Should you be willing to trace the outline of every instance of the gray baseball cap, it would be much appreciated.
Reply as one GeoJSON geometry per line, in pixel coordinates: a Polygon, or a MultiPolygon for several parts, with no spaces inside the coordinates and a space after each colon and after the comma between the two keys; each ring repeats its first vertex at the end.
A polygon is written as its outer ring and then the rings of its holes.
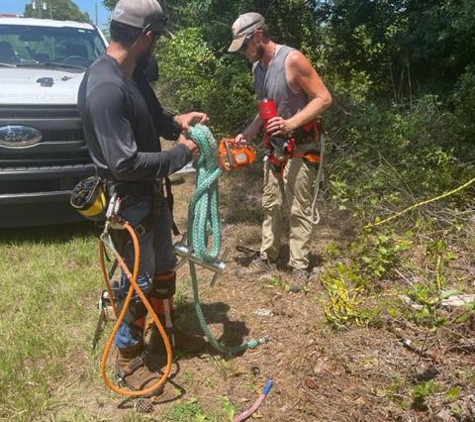
{"type": "Polygon", "coordinates": [[[237,20],[233,23],[232,28],[233,40],[228,49],[229,52],[237,52],[242,46],[246,37],[250,35],[265,24],[265,20],[263,16],[258,13],[250,12],[240,15],[237,20]]]}
{"type": "Polygon", "coordinates": [[[173,38],[173,34],[166,29],[168,18],[159,3],[155,0],[120,0],[116,5],[112,13],[111,18],[114,21],[147,31],[153,31],[166,36],[173,38]]]}

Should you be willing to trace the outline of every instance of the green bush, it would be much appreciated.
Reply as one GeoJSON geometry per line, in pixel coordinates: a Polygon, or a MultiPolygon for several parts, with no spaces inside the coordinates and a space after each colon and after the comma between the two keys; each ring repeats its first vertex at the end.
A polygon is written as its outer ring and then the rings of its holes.
{"type": "Polygon", "coordinates": [[[474,118],[475,114],[475,66],[470,66],[461,77],[452,97],[456,115],[458,119],[458,131],[461,138],[465,138],[468,144],[472,145],[475,141],[475,122],[474,118]]]}
{"type": "MultiPolygon", "coordinates": [[[[348,115],[336,115],[334,111],[330,119],[338,125],[338,138],[334,139],[339,153],[331,164],[330,181],[332,197],[340,202],[340,208],[347,208],[350,203],[355,216],[371,220],[379,215],[397,211],[403,207],[411,205],[423,199],[442,194],[469,179],[471,167],[468,163],[469,158],[465,153],[466,143],[453,135],[456,131],[457,121],[455,116],[444,109],[444,105],[434,96],[426,96],[405,107],[396,105],[387,107],[373,103],[352,106],[348,115]]],[[[454,201],[455,197],[448,200],[454,201]]]]}
{"type": "Polygon", "coordinates": [[[235,55],[218,58],[205,40],[199,28],[190,28],[176,33],[175,39],[160,46],[158,57],[166,57],[166,61],[159,63],[160,74],[159,87],[160,97],[166,106],[181,112],[196,110],[206,111],[211,118],[211,126],[216,133],[227,136],[238,133],[244,126],[249,117],[254,115],[257,111],[255,98],[252,86],[252,74],[243,59],[235,55]]]}

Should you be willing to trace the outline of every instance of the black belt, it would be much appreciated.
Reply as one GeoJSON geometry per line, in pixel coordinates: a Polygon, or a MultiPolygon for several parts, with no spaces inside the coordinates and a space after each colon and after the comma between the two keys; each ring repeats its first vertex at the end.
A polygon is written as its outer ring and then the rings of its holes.
{"type": "Polygon", "coordinates": [[[119,196],[153,196],[157,192],[162,193],[162,186],[163,186],[161,181],[147,182],[123,182],[107,180],[105,182],[109,192],[115,192],[119,196]]]}
{"type": "MultiPolygon", "coordinates": [[[[114,181],[107,178],[105,174],[98,170],[98,176],[103,179],[110,196],[115,193],[120,196],[153,196],[158,194],[158,197],[165,197],[163,188],[165,187],[167,204],[172,215],[172,228],[175,235],[179,235],[180,233],[173,218],[173,204],[174,206],[173,196],[171,190],[171,183],[168,177],[150,182],[134,182],[114,181]]],[[[144,228],[148,229],[148,224],[144,224],[144,228]]]]}

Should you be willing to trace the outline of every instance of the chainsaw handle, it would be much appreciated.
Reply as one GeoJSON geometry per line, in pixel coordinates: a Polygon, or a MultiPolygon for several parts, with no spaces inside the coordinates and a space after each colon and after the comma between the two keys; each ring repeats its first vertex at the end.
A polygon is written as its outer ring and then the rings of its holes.
{"type": "Polygon", "coordinates": [[[230,142],[228,140],[224,140],[225,150],[226,148],[227,159],[229,163],[231,169],[235,167],[235,161],[232,153],[231,150],[230,142]]]}

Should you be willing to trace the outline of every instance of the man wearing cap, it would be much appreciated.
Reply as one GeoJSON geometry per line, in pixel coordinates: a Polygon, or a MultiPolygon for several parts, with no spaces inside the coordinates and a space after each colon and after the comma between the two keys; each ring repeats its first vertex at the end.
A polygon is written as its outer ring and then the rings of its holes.
{"type": "MultiPolygon", "coordinates": [[[[156,313],[179,348],[180,340],[187,350],[202,347],[205,341],[199,336],[199,343],[185,344],[189,338],[172,330],[173,296],[175,292],[175,264],[171,233],[173,222],[168,202],[169,192],[165,198],[163,180],[198,156],[197,146],[183,134],[194,124],[207,122],[208,118],[205,113],[193,112],[181,115],[173,115],[165,111],[157,99],[144,73],[160,35],[173,37],[166,27],[167,17],[156,0],[120,0],[113,11],[110,29],[111,41],[105,55],[99,58],[87,69],[78,94],[78,105],[88,147],[99,176],[106,180],[110,193],[115,192],[120,199],[120,216],[134,227],[139,235],[140,249],[140,263],[138,283],[149,299],[156,313]],[[167,151],[161,151],[159,136],[178,142],[175,147],[167,151]]],[[[141,390],[155,384],[161,376],[158,372],[157,358],[165,351],[161,337],[155,327],[151,331],[148,343],[143,340],[147,311],[136,292],[114,342],[118,348],[117,368],[118,376],[130,389],[141,390]]],[[[131,243],[124,230],[113,230],[114,240],[129,268],[134,268],[134,253],[131,243]]],[[[117,301],[120,311],[130,287],[130,280],[122,273],[117,301]]],[[[161,388],[151,395],[162,393],[161,388]]]]}
{"type": "Polygon", "coordinates": [[[258,112],[250,124],[235,138],[238,143],[251,142],[264,123],[266,128],[265,144],[267,153],[264,165],[264,186],[262,202],[264,213],[260,254],[253,262],[251,268],[264,269],[274,268],[280,252],[280,241],[283,224],[282,205],[287,204],[290,212],[289,266],[292,271],[291,284],[291,292],[299,292],[304,288],[308,280],[310,242],[313,226],[311,208],[313,193],[313,184],[316,178],[319,158],[317,149],[320,136],[318,118],[332,103],[332,97],[322,80],[308,59],[299,51],[285,45],[279,45],[270,39],[268,26],[263,16],[258,13],[251,12],[240,15],[232,26],[233,39],[228,51],[241,53],[253,64],[254,88],[260,101],[273,100],[276,106],[276,115],[263,122],[258,112]]]}

